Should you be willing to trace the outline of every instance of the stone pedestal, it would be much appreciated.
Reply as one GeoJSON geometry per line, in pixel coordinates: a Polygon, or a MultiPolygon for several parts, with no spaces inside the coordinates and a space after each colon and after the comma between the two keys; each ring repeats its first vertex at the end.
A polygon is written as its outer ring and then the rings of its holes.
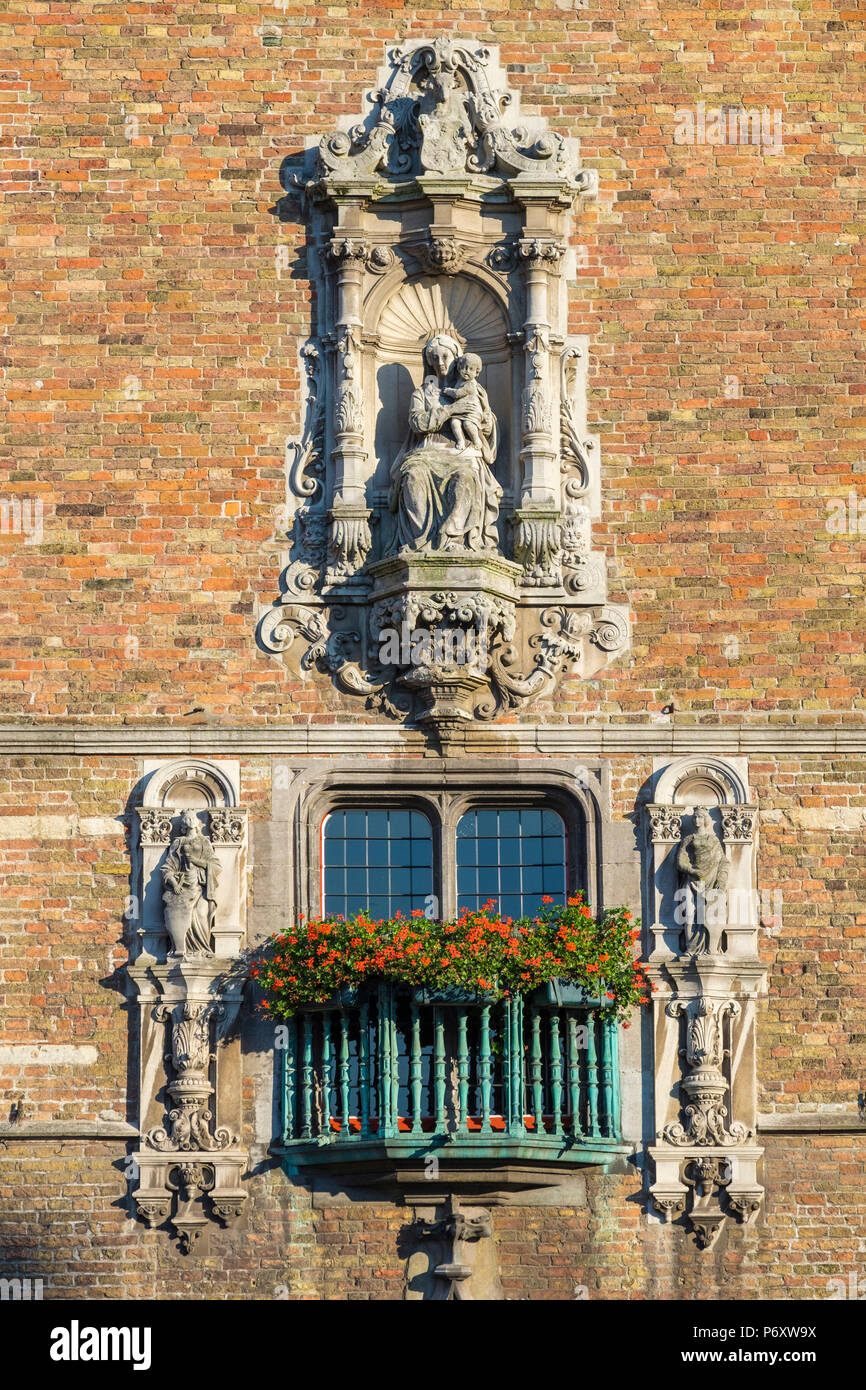
{"type": "Polygon", "coordinates": [[[419,722],[429,724],[445,741],[458,725],[472,719],[481,693],[488,689],[492,646],[499,638],[509,643],[515,632],[515,608],[519,593],[521,567],[494,554],[482,555],[467,551],[420,553],[405,551],[368,567],[373,582],[370,632],[381,663],[394,665],[399,671],[398,682],[420,694],[419,722]]]}

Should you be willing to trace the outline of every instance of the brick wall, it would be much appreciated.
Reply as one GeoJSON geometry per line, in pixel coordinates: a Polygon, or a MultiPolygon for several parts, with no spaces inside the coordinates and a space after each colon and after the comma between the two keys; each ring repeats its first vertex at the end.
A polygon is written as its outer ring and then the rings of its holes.
{"type": "MultiPolygon", "coordinates": [[[[0,1178],[0,1277],[42,1278],[44,1299],[188,1297],[193,1268],[198,1299],[399,1299],[404,1295],[405,1265],[397,1253],[412,1212],[384,1202],[312,1208],[309,1194],[274,1171],[258,1177],[241,1228],[205,1234],[192,1256],[185,1256],[160,1232],[149,1232],[129,1219],[123,1201],[123,1162],[116,1145],[69,1143],[16,1143],[17,1165],[4,1164],[0,1178]]],[[[866,1266],[866,1195],[862,1184],[863,1136],[770,1136],[762,1174],[769,1195],[758,1225],[744,1228],[729,1223],[712,1252],[700,1252],[683,1229],[647,1223],[641,1212],[638,1181],[625,1175],[589,1178],[586,1208],[515,1207],[494,1209],[493,1222],[505,1298],[574,1300],[731,1298],[820,1299],[831,1296],[833,1278],[848,1284],[852,1271],[862,1286],[866,1266]]]]}
{"type": "Polygon", "coordinates": [[[141,5],[129,16],[92,3],[12,12],[2,26],[7,57],[2,86],[5,247],[3,498],[43,503],[42,543],[0,534],[6,634],[0,659],[0,707],[10,718],[91,716],[152,720],[169,716],[311,720],[364,711],[320,676],[295,684],[253,643],[254,605],[276,597],[279,563],[273,539],[284,491],[284,442],[300,429],[298,349],[311,327],[303,226],[276,218],[279,161],[360,109],[388,44],[445,31],[497,43],[527,112],[545,115],[553,129],[578,137],[602,190],[573,229],[585,266],[570,296],[570,328],[592,335],[590,421],[603,435],[604,514],[595,534],[612,562],[611,599],[631,602],[635,624],[633,658],[590,683],[567,682],[556,715],[638,715],[673,702],[679,714],[719,718],[862,708],[863,653],[852,628],[864,567],[859,537],[827,531],[827,499],[864,491],[863,252],[857,221],[863,170],[862,26],[856,13],[809,3],[752,12],[733,2],[716,7],[565,1],[530,9],[514,0],[421,7],[362,2],[335,6],[141,5]],[[702,103],[781,113],[782,147],[677,143],[677,113],[702,103]],[[265,46],[260,29],[273,22],[281,42],[265,46]]]}
{"type": "MultiPolygon", "coordinates": [[[[298,350],[312,324],[302,225],[275,216],[280,161],[360,107],[388,45],[442,32],[495,43],[526,111],[577,137],[601,190],[573,227],[583,269],[570,294],[570,330],[591,335],[590,424],[603,438],[603,514],[594,534],[610,559],[611,600],[629,602],[635,627],[631,656],[592,681],[566,680],[556,698],[513,717],[563,722],[642,721],[672,702],[674,723],[837,724],[862,718],[862,537],[827,529],[829,499],[866,497],[862,313],[863,31],[857,13],[808,3],[753,12],[730,0],[713,9],[667,3],[518,4],[516,0],[420,7],[366,0],[342,6],[137,5],[131,13],[88,3],[14,9],[2,22],[0,165],[4,198],[0,552],[0,717],[9,722],[210,726],[217,757],[228,725],[376,719],[317,673],[296,682],[252,641],[257,607],[278,593],[278,511],[285,499],[284,442],[300,430],[298,350]],[[677,113],[703,104],[781,113],[782,149],[677,143],[677,113]]],[[[68,1064],[0,1070],[0,1120],[21,1100],[29,1121],[124,1121],[131,1111],[129,1027],[118,970],[128,954],[129,860],[123,818],[143,768],[138,757],[45,754],[0,765],[0,1042],[77,1048],[68,1064]]],[[[587,1209],[510,1208],[494,1215],[508,1297],[572,1297],[575,1283],[594,1297],[825,1296],[827,1281],[864,1262],[863,1135],[764,1135],[766,1206],[755,1229],[732,1227],[711,1254],[642,1217],[637,1176],[589,1178],[587,1209]]],[[[751,758],[752,789],[761,807],[759,889],[782,893],[782,915],[760,933],[769,989],[758,1018],[759,1111],[857,1103],[866,1021],[865,760],[801,753],[751,758]]],[[[128,1216],[124,1140],[29,1140],[0,1149],[1,1272],[45,1277],[57,1297],[188,1293],[190,1261],[128,1216]]],[[[213,1232],[196,1262],[196,1292],[209,1297],[400,1297],[403,1272],[394,1250],[407,1212],[387,1206],[320,1209],[265,1163],[239,1232],[213,1232]]],[[[627,819],[653,768],[650,755],[614,760],[614,816],[627,819]]],[[[268,819],[272,788],[267,758],[243,762],[244,801],[254,822],[268,819]]],[[[249,1086],[246,1142],[257,1141],[249,1086]]]]}
{"type": "MultiPolygon", "coordinates": [[[[0,1067],[1,1119],[9,1119],[13,1096],[25,1103],[27,1121],[121,1121],[135,1116],[134,1047],[118,974],[134,922],[124,918],[131,885],[122,816],[142,770],[138,759],[12,759],[0,786],[0,1012],[0,1043],[93,1046],[97,1061],[56,1067],[0,1067]]],[[[866,1196],[862,1134],[763,1135],[766,1206],[754,1230],[733,1225],[710,1255],[699,1252],[684,1231],[646,1221],[638,1171],[588,1179],[586,1209],[498,1208],[494,1218],[505,1291],[509,1298],[573,1298],[575,1285],[586,1286],[588,1298],[728,1296],[827,1297],[827,1283],[866,1263],[866,1196]]],[[[760,932],[761,957],[768,965],[768,993],[758,1004],[759,1113],[825,1106],[854,1108],[863,1083],[857,1068],[866,1032],[862,828],[856,812],[866,799],[865,760],[765,759],[753,763],[753,791],[762,808],[758,886],[782,915],[760,932]]],[[[175,1296],[187,1286],[189,1264],[163,1232],[149,1233],[132,1217],[123,1165],[135,1142],[58,1139],[10,1139],[0,1154],[0,1273],[50,1279],[53,1297],[175,1296]]],[[[194,1255],[197,1291],[202,1297],[321,1298],[399,1298],[406,1276],[398,1238],[412,1213],[389,1205],[352,1204],[313,1209],[308,1191],[293,1186],[266,1155],[271,1136],[256,1116],[256,1091],[273,1091],[273,1057],[262,1024],[247,1020],[244,1143],[252,1148],[256,1173],[241,1230],[213,1231],[194,1255]]],[[[612,796],[617,818],[626,818],[651,769],[650,759],[611,759],[612,796]]],[[[240,767],[254,823],[268,818],[271,786],[266,760],[248,759],[240,767]]],[[[252,905],[261,886],[252,863],[252,905]]]]}

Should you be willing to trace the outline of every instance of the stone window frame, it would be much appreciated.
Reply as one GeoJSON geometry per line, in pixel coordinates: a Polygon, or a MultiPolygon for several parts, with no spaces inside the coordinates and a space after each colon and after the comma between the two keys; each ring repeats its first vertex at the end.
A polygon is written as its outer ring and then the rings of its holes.
{"type": "Polygon", "coordinates": [[[367,766],[324,770],[317,778],[310,768],[304,794],[298,797],[291,828],[297,850],[294,879],[294,910],[309,916],[321,915],[323,858],[322,831],[327,814],[354,806],[395,807],[418,810],[429,818],[433,833],[434,892],[440,895],[439,911],[443,920],[457,916],[456,827],[464,812],[486,806],[531,807],[556,811],[564,821],[566,841],[566,890],[569,895],[582,888],[594,909],[603,910],[602,843],[603,815],[601,773],[597,787],[576,778],[574,772],[522,761],[505,768],[464,764],[458,770],[382,769],[380,777],[367,766]]]}

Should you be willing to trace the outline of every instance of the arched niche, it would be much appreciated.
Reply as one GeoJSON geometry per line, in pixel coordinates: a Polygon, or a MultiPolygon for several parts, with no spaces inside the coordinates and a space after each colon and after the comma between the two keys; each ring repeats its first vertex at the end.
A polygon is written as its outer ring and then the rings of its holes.
{"type": "Polygon", "coordinates": [[[181,759],[158,766],[149,774],[142,798],[142,806],[146,808],[188,809],[233,808],[239,804],[236,768],[202,759],[181,759]]]}
{"type": "Polygon", "coordinates": [[[239,950],[244,934],[246,894],[246,811],[239,805],[239,768],[235,761],[214,762],[193,757],[151,765],[137,814],[139,825],[137,863],[133,867],[133,882],[140,873],[140,887],[132,889],[141,899],[140,937],[143,954],[162,958],[168,945],[163,908],[163,884],[160,869],[174,839],[183,833],[182,811],[194,811],[200,831],[210,840],[219,865],[216,918],[213,929],[213,949],[216,957],[232,956],[239,950]]]}
{"type": "Polygon", "coordinates": [[[455,338],[464,351],[478,353],[484,364],[481,378],[499,427],[499,444],[495,472],[506,489],[514,488],[512,456],[513,410],[516,388],[508,311],[494,285],[472,269],[445,278],[424,274],[397,277],[371,295],[365,310],[366,328],[376,345],[369,359],[365,397],[375,404],[374,440],[375,470],[371,486],[381,495],[388,489],[391,464],[405,442],[411,393],[424,379],[424,344],[443,332],[455,338]]]}
{"type": "Polygon", "coordinates": [[[682,758],[664,767],[657,777],[654,800],[658,804],[683,807],[741,805],[750,803],[746,760],[696,757],[695,755],[682,758]]]}

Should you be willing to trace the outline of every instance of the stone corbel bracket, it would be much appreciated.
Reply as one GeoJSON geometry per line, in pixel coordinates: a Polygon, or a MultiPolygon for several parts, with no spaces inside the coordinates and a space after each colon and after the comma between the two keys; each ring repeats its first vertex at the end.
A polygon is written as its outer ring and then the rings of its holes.
{"type": "Polygon", "coordinates": [[[136,1211],[150,1228],[168,1219],[186,1253],[214,1218],[228,1224],[240,1216],[246,1197],[242,1182],[249,1156],[239,1143],[241,1078],[239,1042],[232,1029],[240,1008],[245,974],[240,964],[227,970],[223,961],[215,974],[213,961],[193,958],[165,966],[133,965],[128,971],[139,1002],[141,1037],[140,1105],[142,1142],[134,1157],[140,1180],[132,1195],[136,1211]]]}
{"type": "Polygon", "coordinates": [[[239,801],[238,766],[233,762],[212,762],[196,758],[146,764],[147,781],[142,804],[135,809],[139,829],[133,874],[139,876],[141,912],[136,949],[127,970],[130,992],[138,1005],[140,1146],[133,1156],[139,1181],[132,1195],[135,1211],[151,1228],[168,1220],[186,1253],[215,1219],[227,1224],[240,1216],[246,1196],[241,1183],[249,1158],[240,1145],[241,1047],[235,1029],[246,976],[241,951],[245,942],[247,820],[239,801]],[[170,889],[168,874],[179,890],[170,889]]]}
{"type": "Polygon", "coordinates": [[[754,1141],[756,1122],[756,1002],[766,974],[757,952],[756,841],[758,813],[749,796],[747,760],[691,757],[670,764],[661,758],[655,763],[653,800],[644,807],[646,843],[644,896],[654,941],[649,972],[654,985],[654,1091],[655,1141],[647,1150],[656,1172],[649,1190],[654,1206],[669,1221],[684,1214],[700,1248],[711,1248],[728,1219],[750,1222],[762,1206],[763,1192],[756,1173],[763,1151],[754,1141]],[[712,894],[698,882],[697,868],[720,886],[712,894]]]}
{"type": "Polygon", "coordinates": [[[684,1156],[659,1147],[650,1147],[649,1154],[655,1165],[656,1179],[650,1190],[654,1206],[670,1224],[679,1216],[685,1216],[700,1250],[711,1249],[729,1219],[744,1225],[753,1220],[763,1204],[764,1188],[757,1182],[757,1167],[764,1150],[754,1145],[747,1145],[732,1153],[723,1148],[711,1147],[684,1156]]]}
{"type": "Polygon", "coordinates": [[[437,1301],[490,1301],[503,1299],[496,1245],[493,1236],[491,1212],[484,1207],[463,1206],[456,1197],[449,1196],[445,1204],[445,1214],[441,1216],[435,1208],[416,1207],[415,1219],[408,1231],[414,1249],[408,1258],[406,1299],[411,1300],[421,1298],[437,1301]]]}
{"type": "MultiPolygon", "coordinates": [[[[562,676],[569,671],[586,679],[627,653],[632,635],[628,612],[623,605],[572,608],[564,602],[543,607],[522,607],[518,600],[515,565],[500,559],[474,561],[430,581],[418,579],[387,607],[385,574],[400,563],[387,561],[373,568],[378,580],[366,618],[347,605],[327,611],[324,607],[293,603],[269,611],[260,628],[261,639],[269,650],[292,657],[302,676],[314,670],[328,672],[342,691],[366,698],[367,706],[402,722],[412,715],[442,740],[475,720],[490,721],[506,710],[525,708],[553,694],[562,676]],[[457,620],[450,598],[470,586],[473,602],[457,620]],[[438,619],[420,602],[429,591],[438,608],[438,619]],[[423,620],[412,630],[405,617],[413,610],[423,620]]],[[[428,557],[415,565],[415,571],[436,571],[437,557],[428,557]]]]}

